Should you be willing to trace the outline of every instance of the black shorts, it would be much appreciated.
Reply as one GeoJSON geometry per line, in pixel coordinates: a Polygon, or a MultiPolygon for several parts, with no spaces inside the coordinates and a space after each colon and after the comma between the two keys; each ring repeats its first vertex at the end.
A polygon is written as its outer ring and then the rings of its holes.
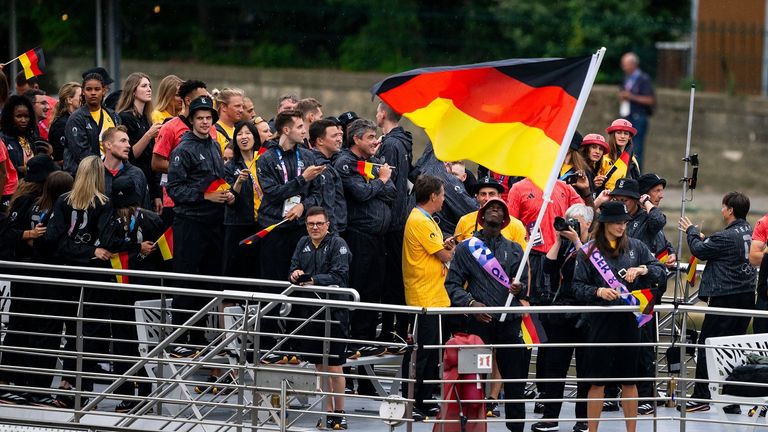
{"type": "MultiPolygon", "coordinates": [[[[306,360],[316,365],[323,363],[323,359],[324,341],[319,339],[301,339],[299,346],[306,360]]],[[[333,323],[330,326],[330,338],[349,338],[348,327],[348,311],[334,308],[332,314],[332,319],[343,324],[333,323]]],[[[339,341],[330,341],[328,360],[328,366],[339,366],[345,364],[347,360],[346,355],[347,342],[339,341]]],[[[298,331],[299,335],[319,337],[325,337],[325,323],[317,319],[320,317],[315,317],[313,322],[308,323],[303,328],[298,331]]],[[[317,308],[309,306],[297,306],[297,315],[308,319],[317,308]]]]}
{"type": "Polygon", "coordinates": [[[584,378],[589,378],[592,385],[606,385],[611,384],[630,385],[637,384],[637,379],[640,375],[639,361],[640,347],[636,345],[629,346],[625,344],[640,342],[640,332],[634,314],[622,312],[618,313],[593,313],[589,315],[589,330],[586,342],[593,343],[611,343],[611,346],[589,347],[585,349],[585,359],[584,378]],[[604,378],[621,378],[626,379],[621,381],[603,381],[604,378]]]}

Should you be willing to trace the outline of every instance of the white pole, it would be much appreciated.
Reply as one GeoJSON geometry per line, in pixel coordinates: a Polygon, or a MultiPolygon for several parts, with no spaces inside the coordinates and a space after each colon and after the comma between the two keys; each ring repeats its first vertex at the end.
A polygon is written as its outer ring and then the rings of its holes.
{"type": "MultiPolygon", "coordinates": [[[[577,101],[575,108],[559,150],[559,152],[550,172],[549,178],[543,193],[543,203],[534,225],[531,231],[531,237],[534,237],[539,231],[544,214],[551,198],[551,194],[553,190],[571,141],[582,114],[590,93],[598,70],[603,58],[606,48],[602,46],[593,57],[577,101]]],[[[521,276],[531,251],[533,242],[528,242],[520,265],[514,277],[514,282],[519,282],[521,276]]],[[[506,301],[505,307],[509,307],[514,296],[509,294],[506,301]]],[[[507,314],[505,313],[500,316],[500,321],[504,322],[507,314]]]]}

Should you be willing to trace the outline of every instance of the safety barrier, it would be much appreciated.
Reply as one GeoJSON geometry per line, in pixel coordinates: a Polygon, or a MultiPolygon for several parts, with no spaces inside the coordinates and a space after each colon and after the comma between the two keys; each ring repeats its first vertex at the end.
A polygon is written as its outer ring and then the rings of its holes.
{"type": "MultiPolygon", "coordinates": [[[[403,426],[409,431],[430,428],[459,431],[484,423],[494,431],[517,421],[502,418],[428,418],[418,424],[412,417],[415,383],[420,379],[440,386],[440,394],[426,404],[440,404],[444,412],[454,404],[462,409],[488,401],[483,390],[478,398],[458,401],[455,394],[445,394],[442,384],[458,383],[484,389],[494,383],[524,383],[529,388],[562,378],[536,378],[537,347],[518,344],[451,345],[442,343],[417,346],[420,335],[416,331],[407,342],[382,342],[332,337],[333,308],[370,311],[372,317],[381,312],[405,313],[412,322],[437,316],[443,342],[451,319],[478,311],[473,308],[423,308],[361,303],[357,291],[348,288],[296,286],[287,282],[121,270],[51,266],[0,261],[0,281],[10,281],[10,290],[1,290],[4,344],[0,350],[0,377],[17,379],[23,384],[0,382],[0,393],[13,392],[31,401],[52,395],[71,402],[71,408],[29,405],[0,405],[0,423],[61,430],[193,430],[209,431],[272,430],[304,430],[326,424],[326,398],[345,399],[350,430],[385,430],[403,426]],[[493,349],[533,347],[528,375],[519,379],[470,378],[471,374],[489,372],[493,349]],[[440,380],[414,376],[415,361],[432,349],[442,360],[446,349],[459,349],[458,372],[465,377],[444,380],[444,361],[432,366],[440,380]],[[357,368],[341,374],[327,371],[333,342],[387,348],[391,353],[346,360],[346,367],[357,368]],[[328,382],[341,375],[350,381],[372,382],[372,395],[330,390],[328,382]],[[308,340],[321,344],[323,372],[304,361],[290,365],[293,356],[306,359],[315,352],[302,352],[308,340]],[[173,298],[189,295],[206,300],[199,310],[183,310],[173,307],[173,298]],[[105,281],[108,274],[155,279],[158,285],[120,284],[105,281]],[[205,332],[207,344],[191,346],[180,339],[191,330],[205,332]],[[190,282],[216,284],[239,289],[191,289],[179,287],[190,282]],[[63,377],[73,377],[73,390],[57,389],[63,377]],[[176,357],[176,347],[194,348],[192,357],[176,357]],[[172,315],[184,313],[189,317],[182,323],[173,324],[172,315]],[[254,291],[259,287],[282,291],[279,295],[254,291]],[[33,291],[34,297],[24,293],[27,286],[50,287],[33,291]],[[135,329],[134,337],[121,336],[126,328],[135,329]],[[313,325],[323,329],[320,335],[306,330],[313,325]],[[409,352],[411,362],[403,365],[403,351],[409,352]],[[138,299],[133,305],[120,300],[129,297],[138,299]],[[32,385],[28,382],[48,382],[50,386],[32,385]],[[14,305],[27,304],[20,312],[14,305]],[[209,381],[212,372],[220,378],[209,381]]],[[[768,312],[696,306],[691,300],[656,306],[658,327],[675,326],[675,333],[657,332],[658,341],[633,345],[655,348],[656,377],[637,377],[637,381],[652,381],[659,394],[651,400],[670,406],[695,399],[687,396],[693,383],[704,382],[718,390],[724,375],[705,381],[694,379],[695,360],[687,351],[703,348],[722,357],[735,350],[725,341],[709,340],[706,344],[670,339],[671,334],[682,335],[691,314],[717,314],[768,318],[768,312]],[[681,372],[670,374],[667,353],[682,349],[681,372]]],[[[730,414],[720,417],[718,404],[710,413],[688,413],[660,407],[651,415],[636,418],[642,430],[713,430],[723,424],[747,427],[766,426],[759,415],[767,400],[755,398],[756,413],[751,417],[730,414]]],[[[575,384],[589,380],[576,377],[571,363],[564,396],[545,399],[501,398],[500,403],[527,402],[526,418],[519,422],[553,421],[565,425],[588,419],[574,415],[573,404],[587,399],[575,397],[575,384]],[[537,402],[565,402],[562,416],[546,420],[531,412],[537,402]]],[[[525,308],[528,313],[548,314],[633,311],[633,307],[550,306],[525,308]]],[[[602,430],[623,430],[624,415],[605,412],[601,421],[602,430]]],[[[720,404],[746,401],[717,393],[713,398],[720,404]]],[[[546,346],[594,347],[606,344],[550,343],[546,346]]],[[[519,308],[486,308],[487,313],[520,312],[519,308]]],[[[748,350],[768,356],[768,348],[751,346],[748,350]]]]}

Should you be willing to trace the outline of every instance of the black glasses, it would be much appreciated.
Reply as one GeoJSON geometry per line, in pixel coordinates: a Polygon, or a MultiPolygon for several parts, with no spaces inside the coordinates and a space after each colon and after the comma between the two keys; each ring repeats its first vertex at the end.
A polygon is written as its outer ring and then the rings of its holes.
{"type": "Polygon", "coordinates": [[[323,226],[328,223],[327,221],[325,222],[306,222],[307,227],[314,228],[318,228],[323,226]]]}

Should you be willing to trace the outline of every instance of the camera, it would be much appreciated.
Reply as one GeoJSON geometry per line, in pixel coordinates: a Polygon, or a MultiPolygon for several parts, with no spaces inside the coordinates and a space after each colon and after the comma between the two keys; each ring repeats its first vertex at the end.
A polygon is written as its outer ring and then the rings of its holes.
{"type": "Polygon", "coordinates": [[[580,176],[578,174],[574,173],[574,174],[568,176],[564,179],[565,183],[569,185],[573,185],[577,183],[579,179],[580,176]]]}
{"type": "Polygon", "coordinates": [[[566,231],[571,227],[576,233],[580,233],[580,225],[579,221],[573,218],[569,218],[568,221],[561,217],[555,217],[553,225],[556,231],[566,231]]]}

